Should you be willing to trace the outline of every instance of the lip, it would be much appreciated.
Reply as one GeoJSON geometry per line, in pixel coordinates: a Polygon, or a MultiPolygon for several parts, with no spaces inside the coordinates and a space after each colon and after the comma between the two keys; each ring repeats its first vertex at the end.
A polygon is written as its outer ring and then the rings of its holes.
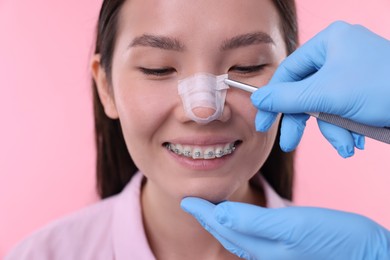
{"type": "Polygon", "coordinates": [[[225,144],[230,143],[232,143],[240,140],[239,138],[227,137],[185,137],[183,138],[177,138],[169,140],[168,141],[162,143],[169,143],[186,145],[195,146],[212,146],[225,144]]]}

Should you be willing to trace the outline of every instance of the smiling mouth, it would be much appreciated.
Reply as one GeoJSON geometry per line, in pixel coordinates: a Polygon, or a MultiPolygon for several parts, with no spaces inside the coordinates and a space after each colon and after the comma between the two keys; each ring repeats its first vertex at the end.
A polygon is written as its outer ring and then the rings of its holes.
{"type": "Polygon", "coordinates": [[[225,144],[209,146],[195,146],[189,145],[175,144],[167,142],[163,144],[166,149],[180,156],[183,156],[188,158],[197,159],[204,159],[208,160],[211,159],[220,158],[233,153],[238,145],[243,142],[239,140],[234,142],[225,144]]]}

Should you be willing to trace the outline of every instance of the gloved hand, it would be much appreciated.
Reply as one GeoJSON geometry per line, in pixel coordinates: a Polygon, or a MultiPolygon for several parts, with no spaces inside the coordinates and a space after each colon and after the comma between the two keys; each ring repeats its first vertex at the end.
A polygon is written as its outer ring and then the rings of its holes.
{"type": "Polygon", "coordinates": [[[197,198],[184,198],[181,204],[183,209],[194,216],[206,230],[212,234],[226,249],[240,257],[247,259],[276,260],[282,259],[287,260],[291,259],[308,260],[332,259],[371,260],[390,259],[390,232],[368,218],[355,214],[320,208],[298,207],[292,207],[273,209],[264,208],[248,204],[235,202],[225,202],[215,205],[205,200],[197,198]]]}
{"type": "MultiPolygon", "coordinates": [[[[282,123],[280,146],[285,151],[292,151],[298,144],[304,131],[306,120],[310,117],[302,112],[324,112],[341,116],[365,124],[381,127],[390,125],[390,42],[359,25],[351,25],[344,22],[335,22],[299,48],[282,62],[275,73],[269,84],[261,88],[252,94],[251,99],[254,105],[259,109],[256,119],[256,130],[261,131],[267,131],[275,119],[278,112],[285,113],[282,123]]],[[[319,129],[327,139],[338,151],[341,156],[348,157],[354,154],[354,146],[364,149],[364,138],[339,127],[318,120],[319,129]]]]}

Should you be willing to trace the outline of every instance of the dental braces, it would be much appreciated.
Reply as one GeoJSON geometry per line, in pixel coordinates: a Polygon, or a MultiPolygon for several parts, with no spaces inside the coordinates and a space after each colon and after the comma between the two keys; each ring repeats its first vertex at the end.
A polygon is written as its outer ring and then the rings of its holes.
{"type": "Polygon", "coordinates": [[[189,158],[198,159],[208,159],[219,158],[226,155],[230,154],[235,151],[236,148],[233,144],[232,146],[225,149],[220,149],[216,152],[212,151],[208,151],[204,154],[203,155],[201,151],[195,151],[192,155],[191,151],[185,150],[186,151],[181,151],[172,144],[166,144],[165,147],[170,151],[178,155],[182,155],[189,158]]]}

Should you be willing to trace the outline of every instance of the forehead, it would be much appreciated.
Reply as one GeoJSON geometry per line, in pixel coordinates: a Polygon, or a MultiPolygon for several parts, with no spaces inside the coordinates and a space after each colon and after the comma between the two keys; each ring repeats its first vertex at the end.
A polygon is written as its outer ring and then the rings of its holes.
{"type": "Polygon", "coordinates": [[[249,32],[260,31],[265,32],[275,39],[280,38],[280,32],[279,27],[280,19],[274,4],[269,0],[195,0],[191,1],[175,0],[127,0],[120,13],[118,37],[125,35],[130,39],[146,33],[160,35],[169,35],[183,39],[188,42],[221,40],[235,35],[249,32]]]}

